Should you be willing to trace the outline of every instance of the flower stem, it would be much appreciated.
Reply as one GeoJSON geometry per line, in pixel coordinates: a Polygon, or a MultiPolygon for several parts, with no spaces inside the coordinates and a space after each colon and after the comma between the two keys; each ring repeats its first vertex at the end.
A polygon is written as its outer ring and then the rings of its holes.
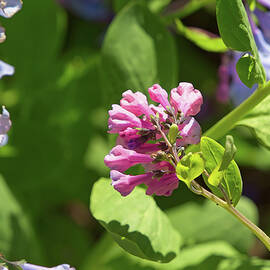
{"type": "Polygon", "coordinates": [[[207,136],[212,138],[216,140],[219,139],[225,135],[233,128],[236,126],[238,121],[242,119],[245,115],[257,105],[270,94],[270,82],[269,82],[262,87],[259,87],[252,95],[241,104],[228,114],[224,117],[208,130],[204,133],[204,136],[207,136]]]}
{"type": "Polygon", "coordinates": [[[257,226],[248,219],[246,217],[230,204],[219,198],[201,186],[196,181],[192,181],[192,186],[191,190],[196,194],[200,195],[212,201],[226,210],[235,217],[243,224],[255,235],[256,235],[259,240],[264,244],[266,248],[270,251],[270,238],[257,226]]]}

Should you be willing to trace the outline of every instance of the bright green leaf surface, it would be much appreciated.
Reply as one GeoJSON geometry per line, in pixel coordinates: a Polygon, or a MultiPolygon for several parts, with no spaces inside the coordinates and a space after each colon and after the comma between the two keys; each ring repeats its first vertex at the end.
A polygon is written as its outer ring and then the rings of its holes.
{"type": "Polygon", "coordinates": [[[160,83],[166,90],[176,86],[176,82],[177,66],[175,45],[172,36],[159,20],[158,16],[151,13],[144,5],[137,3],[132,3],[121,10],[108,29],[104,42],[102,50],[102,54],[101,77],[104,89],[106,89],[106,94],[105,99],[111,101],[111,94],[119,93],[118,100],[122,92],[128,89],[135,91],[142,91],[146,92],[149,87],[155,83],[160,83]]]}
{"type": "MultiPolygon", "coordinates": [[[[240,172],[238,167],[234,160],[230,164],[224,173],[224,178],[221,184],[227,193],[229,197],[232,201],[233,205],[237,204],[241,196],[242,192],[242,181],[240,172]]],[[[205,160],[205,168],[210,175],[214,169],[221,164],[222,158],[224,154],[225,149],[218,143],[211,139],[207,137],[202,137],[200,145],[203,156],[205,160]]],[[[221,193],[218,188],[209,184],[206,177],[203,177],[206,183],[212,191],[215,194],[220,197],[223,197],[221,193]]]]}
{"type": "MultiPolygon", "coordinates": [[[[199,205],[193,202],[187,203],[181,206],[170,209],[167,213],[173,225],[183,237],[185,245],[192,245],[205,242],[217,240],[223,240],[228,242],[242,252],[247,252],[254,242],[254,236],[245,226],[241,225],[237,219],[221,208],[210,201],[205,201],[203,205],[199,205]]],[[[258,212],[256,206],[252,201],[245,197],[242,197],[237,206],[237,209],[253,222],[256,224],[258,221],[258,212]]]]}
{"type": "Polygon", "coordinates": [[[185,27],[181,21],[180,20],[176,20],[176,25],[179,32],[181,34],[194,43],[199,47],[207,51],[216,52],[224,52],[228,50],[228,49],[221,38],[219,37],[213,37],[201,29],[194,28],[190,27],[185,27]]]}
{"type": "Polygon", "coordinates": [[[190,183],[196,178],[200,176],[204,170],[205,166],[205,162],[200,153],[189,153],[183,157],[177,165],[176,172],[177,172],[177,176],[178,178],[186,183],[188,187],[190,187],[190,183]]]}
{"type": "Polygon", "coordinates": [[[225,44],[230,48],[234,50],[246,52],[252,52],[256,47],[248,19],[242,0],[217,0],[216,5],[216,12],[218,25],[221,36],[225,44]]]}
{"type": "Polygon", "coordinates": [[[270,128],[269,130],[270,124],[270,97],[268,97],[265,99],[259,104],[249,113],[241,120],[236,124],[241,125],[243,125],[248,127],[252,130],[258,141],[268,148],[270,148],[270,128]]]}
{"type": "Polygon", "coordinates": [[[239,76],[239,77],[244,84],[250,88],[252,88],[254,84],[258,83],[259,84],[263,83],[264,81],[264,75],[259,64],[257,63],[255,58],[248,54],[246,54],[240,58],[236,65],[236,69],[239,76]]]}
{"type": "Polygon", "coordinates": [[[136,188],[129,196],[123,197],[111,187],[109,179],[101,179],[95,183],[92,192],[90,204],[90,208],[93,215],[106,229],[120,246],[128,252],[134,255],[145,259],[162,262],[168,262],[175,258],[178,253],[180,245],[180,235],[174,230],[166,216],[157,206],[153,198],[146,195],[144,190],[140,188],[136,188]]]}
{"type": "Polygon", "coordinates": [[[224,176],[224,172],[219,170],[219,166],[217,166],[212,172],[209,177],[208,179],[208,183],[213,186],[218,187],[219,185],[222,181],[224,176]]]}

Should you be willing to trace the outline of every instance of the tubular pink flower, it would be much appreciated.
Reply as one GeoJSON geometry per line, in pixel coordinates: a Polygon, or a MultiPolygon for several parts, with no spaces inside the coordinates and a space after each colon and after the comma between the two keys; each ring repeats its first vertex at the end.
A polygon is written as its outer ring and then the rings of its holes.
{"type": "Polygon", "coordinates": [[[170,196],[175,189],[179,187],[178,186],[179,181],[175,173],[170,173],[172,174],[165,174],[159,179],[151,179],[153,180],[148,182],[145,184],[149,187],[148,188],[146,192],[147,195],[151,195],[155,194],[159,196],[170,196]]]}
{"type": "Polygon", "coordinates": [[[160,161],[162,162],[155,163],[151,163],[143,164],[143,166],[145,170],[145,172],[158,171],[156,170],[169,171],[174,172],[175,170],[174,168],[169,162],[165,161],[160,161]]]}
{"type": "Polygon", "coordinates": [[[190,144],[197,144],[200,142],[201,134],[201,128],[198,122],[192,117],[188,117],[180,126],[179,124],[180,135],[183,138],[177,140],[177,144],[178,146],[182,146],[190,144]]]}
{"type": "Polygon", "coordinates": [[[140,92],[136,92],[134,93],[130,90],[126,90],[122,95],[123,97],[120,101],[120,103],[121,107],[138,116],[145,114],[148,118],[151,111],[149,108],[146,96],[140,92]]]}
{"type": "Polygon", "coordinates": [[[175,109],[177,111],[181,111],[184,115],[185,116],[192,116],[197,114],[200,110],[200,108],[203,102],[203,99],[201,94],[199,90],[195,89],[194,88],[192,84],[183,82],[184,83],[180,83],[178,87],[171,90],[170,102],[175,109]]]}
{"type": "Polygon", "coordinates": [[[109,129],[109,133],[117,133],[123,131],[129,127],[133,128],[136,127],[141,128],[142,125],[140,120],[137,116],[121,107],[121,106],[114,104],[112,106],[113,109],[109,111],[109,115],[110,115],[108,122],[109,129]]]}
{"type": "Polygon", "coordinates": [[[158,84],[154,84],[151,88],[148,89],[149,94],[151,99],[156,102],[160,103],[166,110],[168,106],[169,108],[170,106],[170,104],[168,100],[168,95],[166,91],[158,84]]]}
{"type": "Polygon", "coordinates": [[[116,170],[121,172],[125,171],[132,166],[133,166],[140,163],[148,163],[152,161],[153,159],[149,156],[150,155],[137,153],[136,151],[126,149],[121,145],[117,145],[110,151],[109,155],[105,156],[104,162],[107,166],[113,170],[116,170]]]}
{"type": "Polygon", "coordinates": [[[131,193],[136,186],[141,184],[144,183],[148,182],[152,180],[152,173],[149,173],[141,175],[137,175],[135,176],[122,174],[121,172],[114,170],[113,169],[110,173],[110,177],[112,180],[112,185],[122,196],[126,196],[131,193]]]}

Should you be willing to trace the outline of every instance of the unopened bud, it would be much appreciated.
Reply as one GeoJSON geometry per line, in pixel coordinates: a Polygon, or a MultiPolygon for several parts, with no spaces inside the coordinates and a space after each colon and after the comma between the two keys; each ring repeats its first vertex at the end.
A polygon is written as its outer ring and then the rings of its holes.
{"type": "Polygon", "coordinates": [[[179,130],[177,125],[176,124],[172,124],[169,130],[168,135],[168,139],[171,144],[174,144],[175,143],[177,138],[179,134],[179,130]]]}

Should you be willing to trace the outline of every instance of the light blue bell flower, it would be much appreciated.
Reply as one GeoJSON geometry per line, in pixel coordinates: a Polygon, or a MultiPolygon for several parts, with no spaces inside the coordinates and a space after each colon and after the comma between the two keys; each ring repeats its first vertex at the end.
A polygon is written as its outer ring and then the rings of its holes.
{"type": "Polygon", "coordinates": [[[69,266],[71,265],[65,264],[60,265],[53,267],[50,268],[46,267],[40,266],[27,263],[22,263],[24,264],[20,264],[20,267],[24,270],[75,270],[75,268],[71,267],[69,266]]]}
{"type": "Polygon", "coordinates": [[[0,16],[2,16],[6,18],[10,18],[11,17],[16,13],[22,8],[22,1],[20,0],[0,0],[0,16]]]}
{"type": "Polygon", "coordinates": [[[9,76],[13,75],[15,70],[14,71],[14,67],[0,60],[0,80],[3,76],[7,76],[7,75],[9,76]]]}

